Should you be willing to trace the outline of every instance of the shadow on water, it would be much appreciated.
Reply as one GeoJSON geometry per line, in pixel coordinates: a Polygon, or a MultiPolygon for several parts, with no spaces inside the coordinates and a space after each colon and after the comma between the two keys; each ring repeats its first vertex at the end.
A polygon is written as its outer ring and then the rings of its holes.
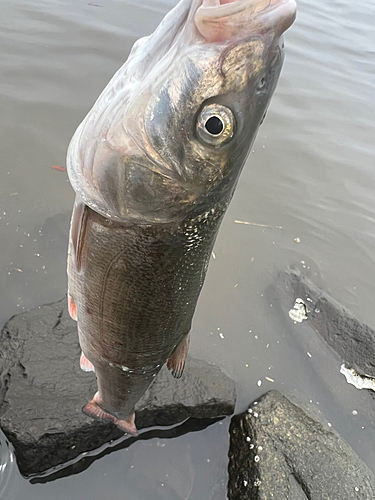
{"type": "Polygon", "coordinates": [[[81,455],[76,459],[70,463],[51,469],[41,474],[29,478],[31,484],[46,483],[59,479],[80,473],[89,468],[94,462],[111,453],[127,448],[137,441],[146,441],[154,438],[165,439],[175,438],[193,432],[198,432],[219,421],[226,417],[218,417],[216,418],[208,418],[204,419],[194,418],[190,418],[180,425],[167,429],[162,429],[156,428],[140,433],[137,437],[122,438],[108,445],[105,445],[98,450],[81,455]]]}

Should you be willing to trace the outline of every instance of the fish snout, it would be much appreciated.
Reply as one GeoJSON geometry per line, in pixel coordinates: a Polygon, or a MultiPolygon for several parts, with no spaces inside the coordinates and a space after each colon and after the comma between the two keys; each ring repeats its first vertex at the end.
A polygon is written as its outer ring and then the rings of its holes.
{"type": "Polygon", "coordinates": [[[203,0],[202,4],[197,10],[195,16],[195,23],[198,30],[208,42],[223,42],[233,39],[239,39],[272,31],[275,36],[279,36],[293,24],[296,16],[296,0],[203,0]]]}

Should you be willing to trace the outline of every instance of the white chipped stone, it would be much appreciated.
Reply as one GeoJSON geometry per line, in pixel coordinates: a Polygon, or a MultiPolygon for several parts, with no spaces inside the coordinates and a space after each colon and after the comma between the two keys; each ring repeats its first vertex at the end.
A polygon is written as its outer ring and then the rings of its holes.
{"type": "Polygon", "coordinates": [[[297,298],[294,303],[293,308],[289,310],[289,317],[294,321],[300,323],[308,318],[307,315],[307,308],[305,303],[301,298],[297,298]]]}
{"type": "Polygon", "coordinates": [[[344,375],[348,383],[354,385],[358,389],[369,389],[375,391],[375,378],[367,375],[360,375],[357,371],[352,368],[346,368],[344,363],[340,368],[340,372],[344,375]]]}

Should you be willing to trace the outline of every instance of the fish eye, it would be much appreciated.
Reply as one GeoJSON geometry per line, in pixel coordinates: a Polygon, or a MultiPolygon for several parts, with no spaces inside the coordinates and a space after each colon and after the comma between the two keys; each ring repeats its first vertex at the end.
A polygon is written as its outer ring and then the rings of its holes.
{"type": "Polygon", "coordinates": [[[227,142],[233,137],[235,125],[235,121],[233,113],[228,107],[217,104],[210,104],[203,107],[198,116],[196,124],[197,136],[205,143],[218,147],[227,142]]]}

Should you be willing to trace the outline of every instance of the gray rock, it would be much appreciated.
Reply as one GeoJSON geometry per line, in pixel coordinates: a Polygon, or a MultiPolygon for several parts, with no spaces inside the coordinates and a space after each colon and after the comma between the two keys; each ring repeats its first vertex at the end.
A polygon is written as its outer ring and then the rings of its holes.
{"type": "Polygon", "coordinates": [[[296,299],[301,298],[306,306],[307,323],[329,344],[345,364],[347,368],[352,368],[360,374],[375,377],[375,331],[366,325],[360,322],[345,308],[327,294],[314,285],[306,278],[301,277],[297,271],[288,270],[278,275],[275,290],[282,307],[286,314],[292,308],[296,299]]]}
{"type": "MultiPolygon", "coordinates": [[[[124,433],[111,423],[93,420],[83,414],[81,409],[92,397],[96,391],[96,381],[94,373],[84,373],[79,366],[80,349],[77,338],[76,324],[68,315],[66,299],[15,316],[8,321],[0,335],[0,423],[2,429],[14,447],[18,465],[22,474],[27,475],[37,474],[77,458],[81,453],[97,449],[104,444],[121,437],[124,433]]],[[[183,376],[178,380],[174,379],[165,367],[161,371],[136,408],[136,422],[138,429],[154,426],[170,426],[181,422],[189,417],[210,418],[233,414],[235,402],[235,384],[218,367],[196,359],[188,358],[183,376]]]]}
{"type": "Polygon", "coordinates": [[[276,390],[267,393],[251,405],[247,411],[232,418],[230,429],[228,500],[307,500],[339,500],[348,499],[367,500],[375,498],[375,478],[372,473],[343,439],[310,417],[276,390]]]}

